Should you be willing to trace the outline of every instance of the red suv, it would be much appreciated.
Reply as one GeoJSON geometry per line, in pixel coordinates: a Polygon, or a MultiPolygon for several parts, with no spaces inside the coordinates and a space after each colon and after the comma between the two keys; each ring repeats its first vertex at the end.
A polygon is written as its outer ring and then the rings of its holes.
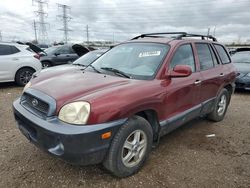
{"type": "Polygon", "coordinates": [[[158,33],[144,34],[136,37],[131,40],[115,46],[87,67],[75,66],[68,68],[48,68],[34,74],[32,79],[26,86],[21,97],[13,103],[15,118],[22,133],[34,144],[51,154],[71,163],[83,165],[101,163],[116,176],[125,177],[136,173],[143,165],[152,147],[158,143],[160,137],[172,131],[190,120],[201,116],[205,116],[212,121],[220,121],[224,118],[231,96],[234,91],[236,74],[230,58],[224,46],[216,42],[215,37],[190,34],[180,32],[176,33],[158,33]],[[172,37],[164,37],[169,34],[172,37]]]}

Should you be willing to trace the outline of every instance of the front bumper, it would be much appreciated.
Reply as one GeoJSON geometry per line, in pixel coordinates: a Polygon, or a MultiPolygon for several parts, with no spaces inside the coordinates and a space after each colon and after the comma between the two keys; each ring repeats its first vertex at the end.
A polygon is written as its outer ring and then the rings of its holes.
{"type": "Polygon", "coordinates": [[[18,127],[23,134],[33,143],[40,148],[41,148],[49,153],[62,159],[70,163],[75,164],[83,165],[96,164],[102,162],[110,145],[112,139],[120,127],[124,124],[127,119],[122,119],[115,121],[107,123],[92,125],[77,126],[68,124],[60,121],[57,117],[50,117],[46,119],[43,119],[35,115],[21,106],[19,98],[13,104],[14,115],[17,122],[18,127]],[[108,139],[102,139],[101,136],[103,133],[112,131],[112,136],[108,139]]]}
{"type": "Polygon", "coordinates": [[[241,89],[250,90],[250,78],[248,77],[243,77],[241,78],[237,78],[235,82],[236,86],[236,89],[241,89]]]}

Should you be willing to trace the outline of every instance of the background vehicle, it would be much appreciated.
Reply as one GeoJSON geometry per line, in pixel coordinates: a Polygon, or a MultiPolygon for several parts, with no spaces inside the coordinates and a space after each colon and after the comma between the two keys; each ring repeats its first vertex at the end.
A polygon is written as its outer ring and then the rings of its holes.
{"type": "Polygon", "coordinates": [[[233,61],[235,66],[237,69],[239,73],[235,82],[236,84],[236,88],[239,89],[243,89],[250,90],[250,48],[245,48],[243,49],[237,49],[237,52],[231,57],[233,61]]]}
{"type": "Polygon", "coordinates": [[[87,66],[93,62],[107,51],[107,49],[102,49],[98,50],[94,50],[89,52],[81,57],[75,61],[74,60],[73,65],[80,65],[87,66]]]}
{"type": "Polygon", "coordinates": [[[53,155],[75,164],[89,164],[102,163],[110,172],[119,177],[124,177],[134,174],[142,167],[150,152],[152,145],[156,146],[159,142],[160,137],[170,132],[191,120],[200,116],[204,116],[213,121],[222,121],[225,115],[235,87],[234,83],[236,75],[235,69],[224,46],[218,43],[214,37],[210,36],[196,35],[180,32],[176,33],[156,33],[140,35],[129,41],[115,46],[83,70],[79,69],[74,71],[68,69],[42,72],[33,78],[24,90],[22,96],[13,103],[15,117],[18,123],[20,131],[31,141],[53,155]],[[167,38],[161,35],[178,35],[171,38],[167,38]],[[190,39],[190,37],[199,37],[203,40],[190,39]]]}
{"type": "Polygon", "coordinates": [[[44,50],[50,47],[49,45],[45,44],[37,44],[37,46],[43,50],[44,50]]]}
{"type": "Polygon", "coordinates": [[[45,54],[41,55],[40,60],[42,63],[43,67],[47,67],[64,64],[71,63],[77,59],[81,56],[89,52],[89,49],[81,45],[77,44],[72,45],[68,44],[67,45],[63,45],[55,46],[49,48],[45,50],[45,54]]]}
{"type": "Polygon", "coordinates": [[[28,46],[15,43],[0,43],[0,82],[10,82],[14,81],[18,84],[22,86],[29,82],[33,73],[40,70],[41,68],[41,63],[39,60],[39,55],[30,50],[28,46]]]}

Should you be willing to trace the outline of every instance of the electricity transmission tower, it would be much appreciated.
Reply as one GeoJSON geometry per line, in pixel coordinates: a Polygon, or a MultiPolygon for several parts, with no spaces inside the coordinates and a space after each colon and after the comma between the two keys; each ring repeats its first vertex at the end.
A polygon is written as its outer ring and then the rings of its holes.
{"type": "Polygon", "coordinates": [[[38,8],[38,9],[39,10],[35,11],[35,13],[38,17],[39,21],[37,22],[35,22],[39,25],[38,29],[39,27],[38,31],[39,35],[38,39],[40,43],[47,43],[48,41],[47,27],[48,23],[45,22],[45,18],[49,15],[45,12],[44,8],[45,4],[48,8],[48,0],[32,0],[32,4],[37,4],[38,8]]]}
{"type": "Polygon", "coordinates": [[[64,33],[64,40],[66,44],[68,41],[68,37],[69,31],[73,31],[69,29],[68,24],[68,23],[72,18],[69,16],[68,15],[70,8],[69,6],[62,4],[58,4],[58,8],[61,8],[62,10],[62,14],[57,16],[60,17],[63,22],[63,28],[58,30],[62,30],[64,33]]]}
{"type": "Polygon", "coordinates": [[[35,35],[35,39],[37,43],[38,42],[37,33],[37,28],[36,21],[34,19],[33,26],[35,35]]]}

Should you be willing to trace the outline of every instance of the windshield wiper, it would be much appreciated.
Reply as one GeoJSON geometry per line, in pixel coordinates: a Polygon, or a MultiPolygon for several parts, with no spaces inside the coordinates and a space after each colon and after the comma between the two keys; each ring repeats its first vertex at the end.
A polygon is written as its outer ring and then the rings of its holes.
{"type": "Polygon", "coordinates": [[[75,65],[73,62],[73,65],[86,67],[87,66],[79,63],[75,63],[75,65]]]}
{"type": "Polygon", "coordinates": [[[92,69],[98,73],[102,73],[100,71],[95,68],[92,64],[90,64],[86,67],[91,67],[92,69]]]}
{"type": "Polygon", "coordinates": [[[117,75],[123,75],[121,76],[128,78],[132,78],[130,76],[122,71],[119,70],[111,67],[101,67],[101,69],[109,71],[115,73],[117,75]]]}

